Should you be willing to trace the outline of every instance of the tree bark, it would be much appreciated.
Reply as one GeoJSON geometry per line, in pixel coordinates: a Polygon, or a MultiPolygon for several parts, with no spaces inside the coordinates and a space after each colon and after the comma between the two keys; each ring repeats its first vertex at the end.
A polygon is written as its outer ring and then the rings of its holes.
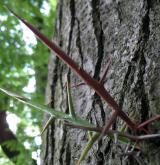
{"type": "MultiPolygon", "coordinates": [[[[85,70],[96,79],[99,80],[110,56],[112,60],[112,65],[107,76],[104,86],[115,99],[123,110],[127,113],[134,112],[137,114],[134,122],[140,123],[155,115],[160,113],[160,60],[159,56],[160,48],[159,44],[160,42],[160,2],[157,0],[98,0],[59,0],[57,10],[57,17],[54,41],[85,70]]],[[[84,131],[67,127],[60,121],[54,120],[43,137],[42,156],[41,164],[46,165],[73,165],[75,164],[88,140],[88,135],[84,131]]],[[[136,151],[129,156],[123,154],[126,146],[122,144],[115,145],[113,141],[106,137],[96,143],[91,150],[82,164],[97,165],[115,165],[119,164],[126,165],[135,164],[158,165],[160,161],[160,139],[151,140],[141,143],[141,151],[138,157],[136,151]]],[[[64,112],[68,113],[68,109],[65,85],[67,76],[69,76],[72,84],[77,84],[82,81],[65,65],[55,57],[54,54],[50,56],[48,68],[48,82],[46,92],[46,103],[51,102],[52,107],[64,112]]],[[[74,99],[74,105],[77,115],[87,119],[96,124],[103,126],[105,122],[110,116],[111,109],[105,104],[103,100],[97,96],[95,92],[86,85],[83,85],[72,89],[72,95],[74,99]]],[[[153,133],[158,133],[160,123],[157,121],[147,127],[153,133]]],[[[121,126],[122,122],[119,118],[113,127],[116,129],[121,126]]],[[[44,117],[44,124],[49,117],[45,114],[44,117]]]]}

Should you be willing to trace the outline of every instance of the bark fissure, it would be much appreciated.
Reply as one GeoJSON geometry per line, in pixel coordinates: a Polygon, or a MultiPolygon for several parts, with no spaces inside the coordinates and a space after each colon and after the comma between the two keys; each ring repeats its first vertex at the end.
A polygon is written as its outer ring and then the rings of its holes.
{"type": "Polygon", "coordinates": [[[71,161],[71,149],[69,144],[67,144],[66,151],[66,165],[70,165],[71,161]]]}
{"type": "Polygon", "coordinates": [[[142,20],[142,32],[144,32],[143,36],[142,37],[143,41],[144,39],[144,43],[146,43],[148,41],[150,32],[149,26],[150,20],[149,14],[151,6],[151,1],[149,0],[147,0],[146,9],[146,13],[142,20]]]}
{"type": "MultiPolygon", "coordinates": [[[[53,71],[53,76],[51,88],[51,108],[55,108],[54,104],[56,103],[54,103],[55,99],[55,91],[58,78],[58,74],[59,60],[60,59],[56,58],[55,63],[55,67],[53,71]]],[[[54,139],[55,124],[54,122],[52,123],[51,124],[51,130],[50,128],[51,133],[50,134],[53,139],[54,139]]],[[[52,148],[51,146],[52,153],[54,153],[55,145],[55,140],[51,140],[51,144],[52,148]]],[[[54,155],[52,154],[51,159],[52,164],[54,161],[54,155]]]]}
{"type": "MultiPolygon", "coordinates": [[[[101,114],[101,116],[100,120],[102,121],[102,125],[105,125],[105,118],[106,120],[105,110],[104,110],[102,101],[99,96],[95,93],[94,92],[92,106],[91,105],[92,109],[88,112],[87,117],[88,119],[89,117],[92,122],[92,119],[90,118],[91,114],[91,112],[94,112],[92,111],[96,112],[96,104],[97,104],[99,108],[98,112],[99,110],[101,114]]],[[[99,123],[96,124],[101,125],[99,123]]]]}
{"type": "MultiPolygon", "coordinates": [[[[67,51],[68,56],[70,54],[71,46],[72,39],[73,35],[73,29],[75,25],[75,2],[74,0],[70,0],[70,9],[71,19],[70,28],[69,37],[67,51]]],[[[65,126],[63,126],[63,137],[61,141],[62,145],[61,143],[60,156],[60,157],[59,161],[61,165],[63,165],[64,159],[63,161],[64,157],[64,153],[67,152],[65,146],[70,144],[65,144],[69,142],[66,141],[67,131],[65,126]]],[[[70,68],[68,71],[68,75],[70,78],[70,68]]],[[[67,109],[66,107],[66,113],[67,111],[68,107],[67,109]]],[[[69,160],[70,162],[70,159],[69,160]]]]}
{"type": "Polygon", "coordinates": [[[78,49],[79,54],[80,56],[81,64],[80,65],[82,69],[83,67],[83,53],[81,45],[81,36],[80,23],[78,19],[79,18],[76,18],[77,21],[77,25],[78,29],[76,30],[78,30],[77,34],[76,45],[78,49]]]}
{"type": "Polygon", "coordinates": [[[147,0],[146,9],[146,13],[142,19],[142,26],[141,31],[142,35],[141,40],[142,44],[141,47],[142,47],[139,51],[139,58],[140,56],[139,63],[139,71],[137,83],[135,86],[136,91],[138,91],[138,93],[136,92],[139,98],[140,100],[141,98],[141,122],[145,121],[148,117],[149,107],[149,100],[146,93],[145,89],[144,78],[146,64],[145,55],[145,48],[146,48],[150,33],[150,27],[149,29],[150,19],[149,14],[151,6],[151,1],[149,0],[147,0]]]}
{"type": "MultiPolygon", "coordinates": [[[[92,6],[92,12],[93,26],[95,35],[97,42],[98,45],[97,46],[98,51],[97,52],[97,61],[95,67],[95,71],[93,76],[95,79],[99,79],[99,76],[101,68],[101,64],[103,59],[104,51],[104,35],[102,27],[102,23],[100,17],[100,13],[99,8],[100,2],[95,0],[92,0],[91,4],[92,6]]],[[[95,107],[95,104],[98,104],[100,108],[101,112],[101,116],[103,120],[104,123],[105,119],[105,112],[103,108],[103,105],[99,96],[95,93],[93,96],[93,101],[92,106],[95,107]],[[98,103],[97,101],[98,99],[98,103]]]]}
{"type": "Polygon", "coordinates": [[[140,94],[138,94],[141,100],[141,122],[145,121],[148,117],[149,107],[149,101],[147,95],[145,91],[145,87],[143,79],[145,72],[146,61],[145,60],[144,55],[143,55],[140,60],[139,65],[139,78],[137,82],[137,86],[134,87],[138,89],[135,90],[140,94]]]}
{"type": "MultiPolygon", "coordinates": [[[[64,124],[62,128],[63,132],[63,135],[61,141],[61,145],[59,151],[60,149],[60,154],[59,161],[61,165],[63,165],[64,161],[64,156],[65,152],[69,152],[66,150],[66,145],[70,145],[69,144],[67,141],[67,129],[65,125],[64,124]]],[[[67,105],[65,112],[66,113],[68,113],[68,107],[67,105]]],[[[63,82],[63,81],[61,78],[62,83],[61,81],[61,88],[64,88],[62,84],[63,82]]],[[[68,75],[69,77],[70,75],[70,70],[69,68],[68,75]]],[[[62,79],[62,75],[60,76],[62,79]]],[[[63,67],[62,65],[61,68],[63,67]]],[[[63,96],[63,93],[62,94],[63,96]]]]}
{"type": "Polygon", "coordinates": [[[63,128],[63,132],[64,130],[63,135],[63,136],[61,140],[61,145],[60,154],[60,158],[59,159],[60,165],[63,165],[64,163],[64,158],[63,160],[65,151],[65,145],[68,145],[66,143],[66,139],[67,135],[66,137],[67,134],[66,127],[64,124],[63,128]]]}
{"type": "MultiPolygon", "coordinates": [[[[51,148],[52,152],[54,152],[55,146],[55,141],[54,139],[53,141],[54,137],[55,126],[53,121],[51,124],[51,126],[49,130],[47,130],[47,133],[46,138],[47,136],[46,143],[46,149],[44,157],[44,163],[47,165],[48,163],[48,155],[50,154],[49,151],[51,148]],[[50,136],[51,135],[53,139],[51,141],[50,136]],[[51,142],[51,146],[50,144],[51,142]]],[[[50,88],[51,88],[51,98],[50,107],[53,108],[54,108],[54,104],[55,92],[55,88],[57,83],[58,75],[58,73],[57,75],[59,61],[56,57],[56,60],[54,62],[55,68],[53,70],[53,74],[52,72],[53,76],[52,81],[51,85],[52,84],[50,88]]],[[[54,157],[52,154],[51,159],[50,161],[52,162],[54,161],[54,157]]]]}
{"type": "MultiPolygon", "coordinates": [[[[55,140],[57,139],[54,139],[55,129],[55,122],[52,122],[51,125],[50,129],[47,132],[47,139],[46,141],[47,145],[47,149],[50,149],[51,153],[49,153],[49,150],[46,151],[45,158],[44,157],[46,164],[47,165],[48,163],[50,164],[54,164],[54,154],[50,154],[53,153],[55,153],[55,140]],[[48,160],[48,155],[52,155],[51,156],[50,160],[48,160]],[[50,140],[51,142],[51,147],[50,144],[50,140]],[[51,135],[51,139],[50,137],[51,135]]],[[[50,103],[51,108],[54,108],[55,102],[55,97],[56,87],[58,79],[58,72],[59,64],[59,60],[57,57],[54,62],[54,67],[52,75],[53,75],[52,81],[51,85],[52,84],[50,88],[51,88],[51,105],[50,103]]],[[[63,1],[58,5],[60,5],[59,8],[58,21],[59,19],[59,34],[57,31],[57,34],[59,38],[59,44],[61,47],[63,42],[62,39],[62,35],[61,31],[62,25],[63,9],[63,1]]]]}
{"type": "Polygon", "coordinates": [[[134,64],[130,64],[128,67],[126,75],[125,75],[122,87],[120,94],[119,103],[120,108],[122,109],[125,96],[125,93],[129,91],[128,87],[132,84],[133,81],[132,81],[134,78],[134,74],[133,74],[135,71],[135,66],[132,65],[134,64]]]}
{"type": "MultiPolygon", "coordinates": [[[[103,165],[105,163],[104,154],[101,150],[98,150],[97,153],[97,165],[103,165]]],[[[101,148],[102,144],[103,146],[103,141],[101,140],[99,140],[98,143],[98,148],[101,148]]]]}
{"type": "MultiPolygon", "coordinates": [[[[50,153],[53,153],[55,149],[55,143],[54,136],[55,130],[55,126],[54,122],[52,122],[51,127],[51,137],[54,138],[50,141],[52,142],[51,144],[52,148],[51,146],[52,149],[52,152],[50,153]]],[[[54,155],[52,154],[51,161],[53,164],[54,160],[54,155]]]]}
{"type": "Polygon", "coordinates": [[[51,88],[51,108],[54,108],[54,104],[55,94],[56,87],[55,89],[57,83],[58,77],[58,72],[59,64],[59,60],[57,57],[55,61],[54,64],[55,62],[55,67],[53,71],[53,76],[51,88]]]}
{"type": "Polygon", "coordinates": [[[102,27],[102,23],[101,21],[99,8],[100,2],[96,0],[92,0],[91,4],[92,6],[92,12],[93,26],[95,35],[97,42],[98,45],[97,46],[98,51],[97,54],[97,63],[96,61],[94,76],[92,76],[96,79],[99,79],[99,75],[101,68],[101,64],[103,59],[104,51],[104,35],[102,27]]]}
{"type": "Polygon", "coordinates": [[[69,39],[68,43],[67,54],[69,55],[71,47],[72,36],[73,34],[73,30],[75,23],[75,1],[74,0],[70,0],[70,6],[71,20],[70,26],[69,39]]]}
{"type": "Polygon", "coordinates": [[[105,110],[104,110],[102,101],[99,97],[99,102],[98,103],[101,114],[101,119],[103,123],[103,125],[105,125],[106,115],[105,114],[105,110]]]}
{"type": "MultiPolygon", "coordinates": [[[[96,0],[92,0],[91,2],[92,10],[92,21],[94,30],[95,38],[96,36],[97,46],[97,61],[95,67],[95,69],[93,77],[94,78],[98,80],[100,79],[99,74],[100,76],[101,66],[104,54],[104,34],[103,30],[102,25],[100,14],[100,8],[99,10],[100,4],[100,2],[96,0]]],[[[106,120],[105,111],[103,107],[103,104],[100,97],[95,93],[94,93],[93,97],[93,101],[92,106],[95,111],[95,105],[97,104],[99,107],[101,114],[101,119],[104,125],[106,120]]],[[[102,141],[101,139],[98,143],[97,158],[97,165],[104,164],[105,160],[104,161],[104,156],[103,152],[99,149],[102,147],[102,141]]]]}
{"type": "Polygon", "coordinates": [[[59,27],[57,28],[55,28],[55,34],[59,35],[58,36],[58,38],[60,38],[59,46],[61,47],[62,45],[61,41],[62,43],[62,32],[61,34],[62,25],[63,11],[63,0],[61,0],[61,3],[59,3],[59,10],[57,11],[59,11],[57,20],[59,21],[59,27]]]}

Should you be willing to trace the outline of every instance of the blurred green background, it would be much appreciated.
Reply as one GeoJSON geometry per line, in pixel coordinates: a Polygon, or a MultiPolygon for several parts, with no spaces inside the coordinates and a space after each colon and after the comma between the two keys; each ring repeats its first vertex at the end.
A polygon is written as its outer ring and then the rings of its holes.
{"type": "MultiPolygon", "coordinates": [[[[39,102],[44,104],[45,88],[47,81],[47,67],[49,51],[44,45],[35,38],[33,34],[12,15],[3,7],[4,4],[7,5],[19,15],[34,25],[42,32],[51,39],[54,34],[54,25],[56,9],[56,0],[1,0],[0,7],[0,86],[7,89],[18,93],[26,96],[39,102]]],[[[41,139],[39,135],[41,127],[42,117],[43,114],[41,112],[37,112],[10,98],[0,92],[0,111],[5,110],[7,114],[7,120],[10,128],[17,138],[20,143],[23,144],[28,151],[29,159],[31,157],[36,160],[39,165],[39,157],[40,151],[41,139]]],[[[14,165],[7,157],[0,148],[0,165],[14,165]]],[[[27,161],[26,152],[21,153],[21,159],[27,161]]],[[[10,148],[15,147],[10,142],[10,148]]]]}

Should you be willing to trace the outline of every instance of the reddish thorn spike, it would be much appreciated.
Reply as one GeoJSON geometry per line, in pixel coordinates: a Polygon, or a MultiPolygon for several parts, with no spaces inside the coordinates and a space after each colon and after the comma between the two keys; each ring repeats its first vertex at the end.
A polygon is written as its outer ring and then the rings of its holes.
{"type": "Polygon", "coordinates": [[[109,61],[108,59],[107,65],[105,69],[103,75],[102,73],[102,77],[99,82],[99,83],[103,84],[107,75],[111,65],[111,57],[109,57],[109,61]]]}
{"type": "Polygon", "coordinates": [[[76,84],[71,86],[71,88],[75,88],[83,85],[87,85],[83,82],[76,84]]]}
{"type": "Polygon", "coordinates": [[[157,120],[160,120],[160,115],[156,115],[158,116],[155,116],[142,123],[137,126],[137,129],[140,129],[149,124],[157,120]]]}
{"type": "Polygon", "coordinates": [[[98,138],[100,139],[106,134],[107,134],[114,121],[115,121],[118,115],[118,112],[116,111],[114,111],[110,119],[106,124],[103,129],[100,137],[98,138]]]}

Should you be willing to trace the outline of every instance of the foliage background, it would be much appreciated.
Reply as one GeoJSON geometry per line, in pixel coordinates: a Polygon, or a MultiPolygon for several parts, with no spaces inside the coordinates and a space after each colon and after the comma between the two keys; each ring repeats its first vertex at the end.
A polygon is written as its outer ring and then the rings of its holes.
{"type": "MultiPolygon", "coordinates": [[[[48,49],[35,39],[34,41],[30,41],[30,36],[25,36],[28,38],[24,39],[25,32],[27,34],[24,28],[17,19],[10,14],[3,6],[3,4],[6,4],[18,14],[20,15],[28,21],[33,24],[47,36],[50,38],[53,36],[53,29],[56,7],[56,0],[11,0],[2,0],[0,7],[0,76],[0,86],[19,93],[20,94],[28,91],[27,96],[39,102],[44,102],[44,98],[45,88],[47,76],[47,70],[48,56],[49,52],[48,49]],[[29,83],[33,86],[34,80],[35,82],[35,87],[30,92],[28,87],[29,83]]],[[[0,110],[6,110],[9,115],[17,119],[17,130],[13,133],[15,133],[18,140],[30,151],[30,155],[36,158],[35,154],[39,155],[40,149],[40,144],[38,144],[39,134],[39,129],[41,125],[42,113],[38,113],[11,99],[4,95],[0,94],[0,110]]],[[[0,164],[5,164],[9,165],[12,164],[5,156],[3,152],[0,149],[0,164]]],[[[20,155],[25,157],[25,153],[20,155]]]]}

